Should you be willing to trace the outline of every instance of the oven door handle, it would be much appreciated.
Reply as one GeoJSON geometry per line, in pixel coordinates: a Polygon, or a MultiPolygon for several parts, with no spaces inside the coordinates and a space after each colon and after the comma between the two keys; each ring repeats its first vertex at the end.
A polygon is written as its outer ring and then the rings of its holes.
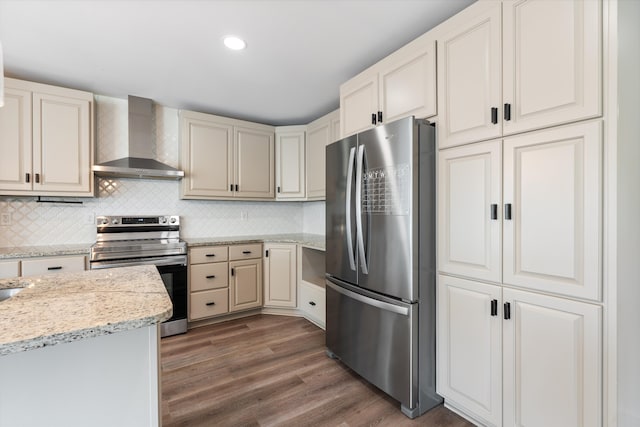
{"type": "Polygon", "coordinates": [[[166,266],[173,265],[186,266],[187,264],[186,256],[178,256],[176,257],[160,257],[143,259],[131,260],[103,261],[91,262],[90,270],[98,269],[113,268],[130,266],[147,265],[166,266]]]}

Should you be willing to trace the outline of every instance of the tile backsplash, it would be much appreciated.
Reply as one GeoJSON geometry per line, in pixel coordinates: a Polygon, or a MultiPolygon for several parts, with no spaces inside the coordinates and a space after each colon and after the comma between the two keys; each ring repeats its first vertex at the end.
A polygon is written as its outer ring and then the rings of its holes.
{"type": "MultiPolygon", "coordinates": [[[[64,200],[82,201],[82,204],[41,203],[32,197],[0,197],[0,213],[3,221],[0,225],[0,247],[90,243],[95,242],[95,215],[180,215],[182,223],[181,234],[185,237],[208,237],[302,232],[324,234],[324,202],[261,202],[180,200],[179,195],[179,181],[97,178],[97,198],[74,199],[68,198],[64,200]]],[[[96,95],[96,162],[103,162],[127,156],[127,101],[96,95]]],[[[179,147],[178,116],[177,110],[156,105],[156,159],[177,168],[179,147]]]]}

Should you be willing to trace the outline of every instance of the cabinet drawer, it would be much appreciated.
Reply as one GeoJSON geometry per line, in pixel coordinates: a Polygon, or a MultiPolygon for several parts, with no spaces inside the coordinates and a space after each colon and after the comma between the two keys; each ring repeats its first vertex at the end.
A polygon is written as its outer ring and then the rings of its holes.
{"type": "Polygon", "coordinates": [[[4,278],[19,277],[19,261],[15,260],[16,261],[4,261],[0,262],[0,279],[4,278]]]}
{"type": "Polygon", "coordinates": [[[324,327],[326,318],[325,301],[325,289],[315,285],[303,281],[300,285],[299,309],[303,312],[304,316],[324,327]]]}
{"type": "Polygon", "coordinates": [[[219,263],[210,263],[191,265],[190,268],[190,290],[191,292],[228,287],[228,265],[225,261],[219,263]]]}
{"type": "Polygon", "coordinates": [[[67,257],[52,257],[28,259],[22,261],[22,276],[28,276],[62,272],[79,272],[85,270],[85,256],[69,256],[67,257]]]}
{"type": "Polygon", "coordinates": [[[190,264],[195,264],[228,261],[228,246],[208,246],[206,247],[201,247],[193,248],[189,250],[189,260],[190,264]]]}
{"type": "Polygon", "coordinates": [[[229,247],[229,259],[232,260],[250,259],[262,257],[262,244],[247,244],[243,245],[237,245],[229,247]]]}
{"type": "Polygon", "coordinates": [[[190,295],[190,311],[189,320],[195,320],[226,313],[228,312],[228,288],[192,293],[190,295]]]}

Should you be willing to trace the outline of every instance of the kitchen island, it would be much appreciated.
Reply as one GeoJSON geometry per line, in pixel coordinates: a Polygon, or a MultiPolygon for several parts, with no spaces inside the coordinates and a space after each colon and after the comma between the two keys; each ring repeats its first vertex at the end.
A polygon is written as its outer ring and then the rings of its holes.
{"type": "Polygon", "coordinates": [[[171,317],[172,305],[162,281],[154,265],[0,280],[0,289],[23,288],[18,294],[0,304],[0,425],[15,426],[87,426],[155,426],[159,424],[159,323],[171,317]]]}

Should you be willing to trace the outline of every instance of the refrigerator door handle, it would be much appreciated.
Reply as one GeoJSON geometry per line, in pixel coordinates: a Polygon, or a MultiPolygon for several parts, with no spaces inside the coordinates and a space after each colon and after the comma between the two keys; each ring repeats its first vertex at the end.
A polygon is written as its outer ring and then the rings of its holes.
{"type": "Polygon", "coordinates": [[[327,281],[326,280],[325,284],[335,291],[357,301],[383,310],[392,312],[406,316],[409,315],[409,308],[395,305],[385,302],[374,299],[364,296],[343,288],[331,282],[327,281]]]}
{"type": "Polygon", "coordinates": [[[368,269],[363,236],[362,211],[362,187],[363,173],[364,153],[365,155],[364,145],[358,145],[358,160],[356,172],[356,227],[359,258],[361,262],[362,274],[368,274],[368,269]]]}
{"type": "Polygon", "coordinates": [[[351,185],[353,178],[353,169],[355,158],[356,147],[352,147],[350,150],[346,184],[346,203],[345,201],[346,233],[347,245],[349,257],[349,262],[351,270],[356,271],[355,256],[352,240],[351,217],[351,185]]]}

